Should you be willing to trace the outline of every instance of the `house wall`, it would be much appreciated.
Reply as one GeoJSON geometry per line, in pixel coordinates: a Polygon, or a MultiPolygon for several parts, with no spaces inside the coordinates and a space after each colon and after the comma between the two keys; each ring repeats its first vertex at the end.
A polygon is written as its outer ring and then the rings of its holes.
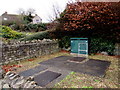
{"type": "Polygon", "coordinates": [[[42,20],[39,16],[35,16],[33,19],[33,24],[37,24],[42,22],[42,20]]]}
{"type": "Polygon", "coordinates": [[[17,43],[19,42],[15,43],[13,43],[9,44],[11,43],[6,44],[2,44],[2,59],[0,61],[1,63],[10,62],[16,60],[21,60],[27,58],[40,56],[49,54],[59,51],[58,43],[55,41],[48,41],[50,42],[46,41],[40,40],[39,41],[35,41],[29,42],[30,41],[24,42],[24,41],[17,43]]]}
{"type": "Polygon", "coordinates": [[[7,14],[7,12],[3,13],[5,14],[2,14],[1,18],[2,24],[6,24],[4,25],[11,23],[21,23],[22,21],[22,17],[18,15],[11,14],[7,14]]]}

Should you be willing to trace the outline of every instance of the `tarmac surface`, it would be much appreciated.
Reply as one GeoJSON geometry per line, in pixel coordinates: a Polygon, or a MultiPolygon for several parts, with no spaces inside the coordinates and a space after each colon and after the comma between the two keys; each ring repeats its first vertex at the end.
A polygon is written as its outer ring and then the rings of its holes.
{"type": "Polygon", "coordinates": [[[88,59],[81,57],[64,56],[58,56],[60,57],[56,57],[52,59],[50,59],[46,61],[41,62],[39,63],[40,65],[36,67],[19,73],[19,75],[27,77],[29,76],[33,76],[34,77],[34,81],[40,86],[42,87],[46,87],[49,88],[54,86],[54,85],[62,80],[73,71],[73,72],[77,72],[91,75],[95,76],[104,77],[106,69],[109,67],[110,63],[111,62],[101,60],[89,59],[88,59]]]}

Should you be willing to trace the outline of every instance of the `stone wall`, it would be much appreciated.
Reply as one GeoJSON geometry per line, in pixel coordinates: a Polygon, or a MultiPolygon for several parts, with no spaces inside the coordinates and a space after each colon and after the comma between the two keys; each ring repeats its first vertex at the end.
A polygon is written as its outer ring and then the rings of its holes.
{"type": "Polygon", "coordinates": [[[44,39],[45,40],[40,40],[28,41],[24,42],[26,41],[18,42],[11,43],[13,42],[6,43],[8,44],[3,43],[1,47],[2,51],[1,49],[2,53],[2,57],[1,55],[2,59],[1,58],[0,62],[4,63],[5,62],[10,62],[15,60],[19,60],[27,58],[40,56],[49,54],[59,51],[58,43],[55,41],[44,39]]]}
{"type": "Polygon", "coordinates": [[[38,88],[43,88],[39,86],[38,86],[36,82],[34,82],[34,77],[31,76],[27,77],[19,76],[17,73],[13,72],[7,72],[4,77],[4,78],[0,80],[0,89],[6,89],[7,88],[9,90],[16,89],[14,90],[18,89],[31,88],[31,89],[38,88]]]}

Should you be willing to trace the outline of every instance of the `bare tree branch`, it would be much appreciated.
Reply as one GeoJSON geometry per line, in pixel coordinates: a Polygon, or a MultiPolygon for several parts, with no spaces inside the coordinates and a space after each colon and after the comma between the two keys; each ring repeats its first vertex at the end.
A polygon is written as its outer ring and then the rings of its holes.
{"type": "Polygon", "coordinates": [[[50,19],[47,19],[51,22],[59,18],[60,18],[60,14],[62,11],[58,4],[53,4],[52,7],[52,14],[47,17],[50,19]]]}
{"type": "Polygon", "coordinates": [[[26,15],[32,14],[36,14],[36,13],[35,9],[31,8],[30,8],[26,11],[26,15]]]}
{"type": "Polygon", "coordinates": [[[26,12],[23,8],[19,8],[17,11],[18,14],[21,15],[27,15],[32,14],[36,14],[36,13],[35,9],[31,8],[27,9],[27,10],[26,12]]]}
{"type": "Polygon", "coordinates": [[[19,8],[17,11],[18,14],[21,15],[25,15],[25,10],[23,8],[19,8]]]}

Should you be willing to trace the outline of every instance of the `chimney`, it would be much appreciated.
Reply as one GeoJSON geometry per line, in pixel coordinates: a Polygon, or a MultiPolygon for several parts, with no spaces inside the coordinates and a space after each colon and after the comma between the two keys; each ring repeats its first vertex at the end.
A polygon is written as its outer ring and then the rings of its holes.
{"type": "Polygon", "coordinates": [[[6,12],[1,15],[7,15],[7,12],[6,12]]]}
{"type": "Polygon", "coordinates": [[[4,13],[7,14],[7,12],[4,13]]]}

